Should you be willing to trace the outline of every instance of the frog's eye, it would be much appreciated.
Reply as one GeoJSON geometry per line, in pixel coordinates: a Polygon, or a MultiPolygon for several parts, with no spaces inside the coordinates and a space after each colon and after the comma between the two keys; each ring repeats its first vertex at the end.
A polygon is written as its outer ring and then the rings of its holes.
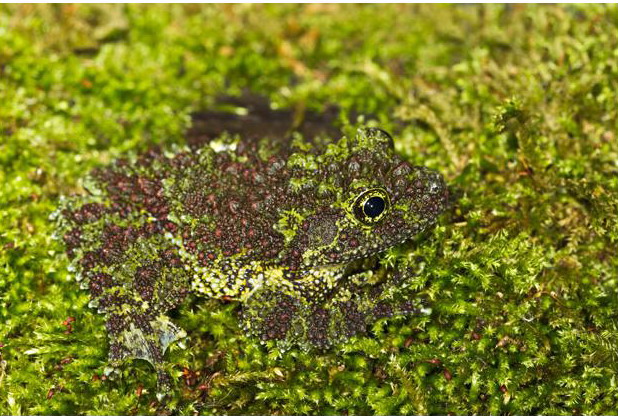
{"type": "Polygon", "coordinates": [[[378,223],[385,215],[387,213],[390,206],[390,199],[388,194],[383,188],[375,188],[364,191],[355,198],[353,205],[353,213],[357,220],[366,225],[372,225],[378,223]]]}

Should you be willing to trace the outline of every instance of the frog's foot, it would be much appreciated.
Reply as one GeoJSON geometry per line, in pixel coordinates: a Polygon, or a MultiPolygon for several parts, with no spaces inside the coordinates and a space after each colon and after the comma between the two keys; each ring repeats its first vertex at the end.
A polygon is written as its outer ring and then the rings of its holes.
{"type": "Polygon", "coordinates": [[[110,346],[109,359],[112,364],[118,365],[123,361],[129,359],[142,359],[148,361],[155,369],[157,373],[158,389],[162,391],[168,391],[171,386],[171,378],[164,368],[164,354],[170,344],[175,341],[186,336],[185,332],[170,321],[168,317],[162,314],[155,316],[150,316],[143,313],[133,312],[123,313],[108,313],[106,325],[110,339],[110,346]]]}
{"type": "Polygon", "coordinates": [[[295,296],[274,291],[261,291],[250,298],[243,304],[242,315],[242,323],[245,330],[263,341],[275,341],[280,348],[286,349],[295,344],[305,348],[325,349],[336,343],[342,339],[366,332],[366,315],[360,313],[352,302],[339,302],[335,304],[310,302],[301,296],[295,296]]]}
{"type": "Polygon", "coordinates": [[[274,340],[279,340],[285,342],[291,342],[300,336],[299,318],[304,307],[300,299],[287,294],[283,294],[269,290],[263,290],[253,294],[243,305],[242,310],[242,325],[247,332],[263,341],[274,340]]]}
{"type": "Polygon", "coordinates": [[[347,321],[351,321],[353,317],[360,315],[364,316],[364,322],[369,325],[382,318],[387,318],[399,315],[412,315],[427,312],[423,299],[414,293],[414,286],[412,278],[418,273],[415,269],[405,267],[396,269],[382,269],[376,273],[377,278],[364,279],[352,276],[342,281],[337,291],[333,292],[330,302],[335,308],[344,306],[344,314],[347,321]]]}

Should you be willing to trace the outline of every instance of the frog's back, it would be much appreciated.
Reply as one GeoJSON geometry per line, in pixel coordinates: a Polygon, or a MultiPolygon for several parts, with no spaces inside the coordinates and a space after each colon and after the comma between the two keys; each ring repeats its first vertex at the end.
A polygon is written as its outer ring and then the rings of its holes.
{"type": "MultiPolygon", "coordinates": [[[[94,171],[91,178],[91,195],[70,200],[62,211],[62,231],[69,255],[74,258],[74,263],[88,281],[93,273],[105,270],[109,272],[125,269],[138,258],[147,257],[146,252],[151,253],[151,258],[169,259],[170,263],[193,273],[197,270],[217,269],[225,259],[229,265],[258,261],[263,264],[275,264],[284,248],[285,238],[276,228],[282,212],[292,210],[300,203],[298,195],[288,192],[290,175],[286,167],[286,152],[277,155],[259,154],[258,142],[240,143],[214,143],[196,151],[184,150],[171,155],[154,149],[132,161],[120,160],[110,167],[94,171]]],[[[134,280],[141,279],[136,273],[134,280]]]]}
{"type": "Polygon", "coordinates": [[[208,147],[200,149],[197,153],[180,156],[187,158],[186,166],[175,172],[173,183],[168,183],[167,194],[171,207],[171,217],[178,226],[184,249],[192,256],[196,256],[201,267],[209,267],[222,258],[242,258],[258,260],[265,262],[274,262],[283,249],[285,238],[272,227],[278,221],[279,213],[294,206],[297,198],[288,193],[289,174],[286,168],[286,159],[275,155],[262,160],[255,147],[215,152],[208,147]]]}

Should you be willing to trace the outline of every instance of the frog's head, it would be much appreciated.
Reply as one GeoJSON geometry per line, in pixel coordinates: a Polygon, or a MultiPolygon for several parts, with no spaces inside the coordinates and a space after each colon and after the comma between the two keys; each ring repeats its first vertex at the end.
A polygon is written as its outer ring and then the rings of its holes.
{"type": "Polygon", "coordinates": [[[344,138],[330,146],[304,166],[304,173],[296,177],[303,177],[306,188],[305,216],[291,245],[292,258],[296,256],[298,267],[312,267],[348,263],[355,260],[368,257],[404,242],[435,223],[438,216],[446,207],[447,191],[442,175],[425,167],[413,166],[399,158],[394,152],[392,137],[381,129],[361,129],[353,139],[344,138]],[[313,170],[312,175],[307,175],[308,168],[313,170]]]}

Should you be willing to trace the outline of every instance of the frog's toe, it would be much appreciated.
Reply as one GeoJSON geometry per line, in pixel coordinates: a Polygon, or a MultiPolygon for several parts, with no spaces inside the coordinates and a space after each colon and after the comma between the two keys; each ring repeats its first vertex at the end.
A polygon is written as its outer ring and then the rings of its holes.
{"type": "Polygon", "coordinates": [[[243,326],[248,332],[264,341],[273,340],[286,340],[290,341],[299,335],[298,326],[299,313],[302,307],[300,300],[289,295],[284,295],[269,291],[253,297],[243,305],[242,314],[242,320],[243,326]]]}
{"type": "MultiPolygon", "coordinates": [[[[286,294],[281,294],[275,291],[264,291],[253,297],[243,304],[242,315],[242,323],[245,330],[263,341],[275,341],[280,348],[286,349],[295,345],[305,348],[322,350],[328,348],[340,339],[344,333],[351,335],[361,332],[358,328],[346,325],[344,331],[341,326],[341,312],[326,305],[307,302],[302,296],[296,297],[286,294]]],[[[355,322],[356,326],[365,326],[362,316],[360,322],[355,322]]]]}
{"type": "Polygon", "coordinates": [[[152,318],[141,314],[127,315],[123,316],[123,327],[119,330],[117,326],[108,324],[118,320],[118,315],[111,314],[108,318],[107,324],[110,338],[110,344],[109,359],[112,364],[118,365],[123,361],[130,359],[142,359],[148,361],[157,371],[159,389],[168,390],[171,385],[171,379],[163,367],[163,355],[171,343],[186,336],[186,332],[171,322],[167,316],[163,315],[152,318]]]}

